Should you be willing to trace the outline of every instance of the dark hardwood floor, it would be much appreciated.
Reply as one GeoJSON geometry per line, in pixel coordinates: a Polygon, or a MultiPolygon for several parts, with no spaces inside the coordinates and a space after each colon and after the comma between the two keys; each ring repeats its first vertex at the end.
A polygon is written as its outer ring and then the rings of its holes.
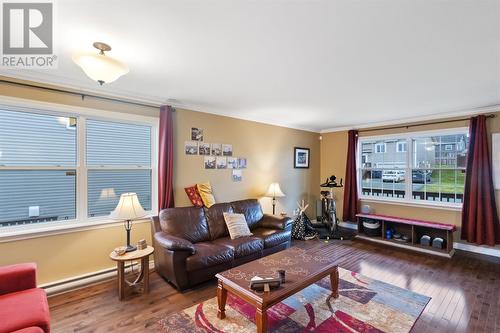
{"type": "MultiPolygon", "coordinates": [[[[414,326],[412,332],[500,332],[500,259],[458,251],[451,260],[358,241],[330,241],[332,255],[337,257],[339,266],[352,271],[432,297],[432,299],[414,326]]],[[[149,295],[132,294],[123,302],[118,301],[116,285],[116,281],[112,280],[49,298],[52,322],[52,332],[143,332],[156,331],[156,322],[169,312],[177,311],[209,298],[216,296],[216,281],[209,282],[185,293],[179,293],[155,273],[151,277],[149,295]]],[[[306,247],[319,246],[319,241],[297,242],[293,246],[306,247]]]]}

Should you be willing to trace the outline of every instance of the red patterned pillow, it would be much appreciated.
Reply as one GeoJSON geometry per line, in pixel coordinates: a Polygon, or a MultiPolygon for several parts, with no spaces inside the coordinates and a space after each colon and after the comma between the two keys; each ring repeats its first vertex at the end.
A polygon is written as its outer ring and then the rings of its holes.
{"type": "Polygon", "coordinates": [[[188,197],[192,203],[195,207],[202,207],[205,205],[204,204],[196,186],[197,185],[193,185],[193,186],[185,188],[185,191],[188,197]]]}

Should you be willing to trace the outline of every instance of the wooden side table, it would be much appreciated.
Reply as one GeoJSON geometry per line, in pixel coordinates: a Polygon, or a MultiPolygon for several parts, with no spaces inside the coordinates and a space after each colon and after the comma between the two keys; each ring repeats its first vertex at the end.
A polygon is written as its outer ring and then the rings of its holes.
{"type": "Polygon", "coordinates": [[[142,282],[143,284],[143,291],[145,294],[149,293],[149,257],[154,251],[154,247],[149,246],[145,249],[128,252],[123,255],[117,255],[114,251],[109,254],[110,258],[117,263],[118,279],[118,285],[119,299],[122,300],[124,299],[126,285],[131,286],[135,286],[142,282]],[[139,259],[141,262],[141,270],[136,279],[132,282],[130,282],[125,279],[125,261],[134,261],[139,259]]]}

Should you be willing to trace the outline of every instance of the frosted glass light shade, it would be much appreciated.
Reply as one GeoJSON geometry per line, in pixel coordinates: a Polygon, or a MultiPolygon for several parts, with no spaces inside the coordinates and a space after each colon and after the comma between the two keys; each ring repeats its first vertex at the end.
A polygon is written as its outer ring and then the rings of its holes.
{"type": "Polygon", "coordinates": [[[123,75],[129,72],[128,66],[118,60],[103,54],[87,53],[82,53],[73,56],[73,61],[80,66],[87,76],[101,84],[106,83],[110,83],[116,80],[123,75]]]}
{"type": "Polygon", "coordinates": [[[267,197],[285,197],[285,195],[282,191],[280,187],[279,183],[275,182],[273,183],[271,183],[265,195],[267,197]]]}
{"type": "Polygon", "coordinates": [[[119,203],[115,209],[110,214],[110,218],[122,220],[131,220],[136,219],[142,217],[146,215],[146,213],[141,205],[139,201],[136,193],[123,193],[120,197],[119,203]]]}

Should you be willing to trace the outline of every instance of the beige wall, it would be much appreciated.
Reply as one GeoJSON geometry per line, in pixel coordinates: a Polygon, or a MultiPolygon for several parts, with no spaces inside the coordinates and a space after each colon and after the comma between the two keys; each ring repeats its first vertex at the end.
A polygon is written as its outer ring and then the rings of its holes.
{"type": "MultiPolygon", "coordinates": [[[[325,182],[327,177],[335,175],[339,181],[341,178],[345,180],[346,168],[347,150],[348,140],[347,131],[340,131],[338,132],[325,133],[321,134],[320,148],[321,154],[320,167],[321,183],[325,182]]],[[[334,194],[336,199],[337,209],[337,215],[339,219],[342,219],[343,207],[343,197],[344,193],[343,188],[334,188],[334,194]]]]}
{"type": "MultiPolygon", "coordinates": [[[[260,199],[270,182],[279,181],[287,197],[278,199],[278,212],[283,210],[291,214],[297,201],[303,198],[313,203],[317,196],[319,173],[319,135],[314,133],[185,110],[178,110],[174,113],[175,129],[175,162],[174,181],[176,206],[185,206],[190,204],[183,188],[198,182],[211,181],[217,201],[221,202],[252,197],[260,199]],[[204,170],[201,156],[185,156],[184,151],[184,141],[189,140],[191,127],[199,127],[204,129],[206,142],[233,144],[234,156],[247,157],[249,167],[243,171],[243,181],[234,183],[231,179],[231,170],[204,170]],[[293,150],[294,146],[311,148],[311,169],[293,169],[293,150]]],[[[108,268],[115,264],[107,257],[113,248],[123,243],[125,233],[122,226],[116,226],[92,230],[82,231],[9,242],[0,243],[0,265],[33,261],[39,265],[39,283],[46,283],[108,268]]],[[[83,101],[77,96],[0,84],[0,95],[34,100],[39,101],[151,116],[159,116],[159,110],[155,108],[139,107],[87,98],[83,101]]],[[[150,243],[151,237],[148,223],[134,224],[132,235],[132,243],[144,237],[150,243]]],[[[261,201],[266,212],[271,211],[270,200],[266,198],[261,201]]]]}
{"type": "MultiPolygon", "coordinates": [[[[184,191],[185,187],[201,182],[210,181],[212,185],[215,197],[218,202],[224,202],[247,198],[260,198],[265,212],[271,212],[271,198],[262,198],[271,182],[279,182],[286,197],[277,199],[277,212],[285,211],[290,215],[296,207],[296,202],[302,199],[312,203],[316,200],[318,193],[319,166],[320,154],[318,133],[303,131],[204,113],[178,109],[174,114],[175,134],[174,182],[176,206],[187,206],[191,205],[184,191]],[[190,131],[192,126],[204,129],[204,141],[208,143],[225,143],[233,145],[233,156],[247,158],[248,168],[243,170],[243,182],[235,182],[231,181],[231,170],[205,170],[203,163],[203,156],[184,155],[184,142],[190,139],[190,131]],[[311,167],[307,169],[293,169],[293,154],[295,146],[311,148],[311,167]]],[[[314,205],[310,204],[310,211],[312,214],[314,205]]]]}
{"type": "MultiPolygon", "coordinates": [[[[453,224],[460,227],[461,221],[461,212],[457,211],[424,207],[416,207],[394,204],[374,202],[367,202],[361,201],[360,205],[367,204],[373,209],[375,213],[395,216],[428,220],[432,221],[453,224]]],[[[322,133],[320,173],[322,178],[324,178],[331,174],[341,175],[345,176],[345,169],[347,153],[347,131],[338,131],[340,132],[322,133]]],[[[360,137],[374,135],[382,135],[429,130],[468,126],[468,121],[457,121],[459,122],[412,127],[405,129],[377,130],[360,132],[360,137]]],[[[500,133],[500,112],[497,112],[495,118],[487,120],[489,133],[500,133]]],[[[497,206],[500,212],[500,191],[496,191],[496,196],[497,206]]],[[[338,199],[338,206],[339,216],[342,216],[342,199],[338,199]]],[[[459,231],[454,235],[458,237],[459,231]]]]}

